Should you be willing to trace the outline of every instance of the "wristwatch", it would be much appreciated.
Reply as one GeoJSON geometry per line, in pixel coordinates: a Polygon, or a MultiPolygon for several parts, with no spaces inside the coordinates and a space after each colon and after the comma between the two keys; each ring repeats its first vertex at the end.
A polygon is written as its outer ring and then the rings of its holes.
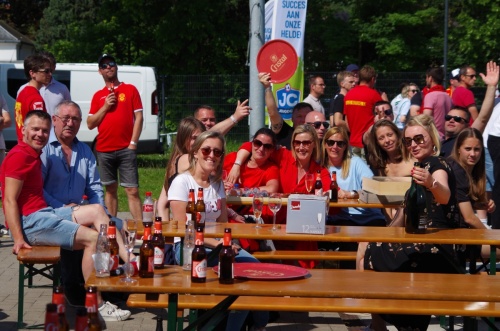
{"type": "Polygon", "coordinates": [[[130,144],[134,145],[138,145],[137,144],[135,141],[131,141],[130,144]]]}

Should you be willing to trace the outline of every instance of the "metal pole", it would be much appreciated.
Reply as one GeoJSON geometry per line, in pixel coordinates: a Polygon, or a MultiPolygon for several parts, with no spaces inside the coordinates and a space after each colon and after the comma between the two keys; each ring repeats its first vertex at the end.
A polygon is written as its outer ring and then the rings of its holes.
{"type": "Polygon", "coordinates": [[[250,18],[251,22],[250,31],[250,55],[249,62],[250,66],[249,79],[249,104],[252,109],[249,117],[250,131],[249,129],[250,138],[254,135],[256,131],[264,126],[265,111],[264,96],[264,89],[258,79],[258,71],[256,65],[256,59],[259,51],[264,42],[264,31],[265,27],[264,18],[264,11],[265,9],[264,0],[249,0],[250,10],[250,18]]]}
{"type": "MultiPolygon", "coordinates": [[[[449,11],[448,4],[449,0],[445,0],[444,24],[444,40],[443,61],[443,68],[445,75],[446,78],[447,76],[447,63],[448,43],[448,21],[449,11]]],[[[444,78],[443,84],[446,89],[448,81],[448,80],[444,78]]]]}

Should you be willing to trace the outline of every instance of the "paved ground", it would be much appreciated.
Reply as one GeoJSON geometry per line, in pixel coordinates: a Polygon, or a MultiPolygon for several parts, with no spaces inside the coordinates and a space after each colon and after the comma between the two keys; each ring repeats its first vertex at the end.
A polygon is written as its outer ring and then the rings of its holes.
{"type": "MultiPolygon", "coordinates": [[[[303,330],[340,331],[363,331],[370,322],[370,314],[364,314],[311,313],[280,313],[280,318],[266,327],[268,331],[303,330]]],[[[2,264],[0,271],[0,331],[12,331],[17,330],[18,263],[15,257],[11,252],[12,242],[10,237],[0,237],[0,260],[2,264]]],[[[25,290],[24,309],[24,321],[27,326],[43,323],[46,304],[51,301],[51,288],[33,288],[25,290]]],[[[145,310],[141,309],[132,309],[132,318],[124,322],[107,323],[106,330],[116,331],[120,330],[127,331],[153,331],[156,327],[155,317],[159,315],[166,318],[166,311],[158,309],[145,310]]],[[[75,313],[75,308],[69,306],[67,310],[68,320],[72,328],[74,327],[75,313]]],[[[434,331],[442,330],[437,319],[434,318],[429,330],[434,331]]],[[[43,284],[50,285],[49,281],[37,277],[34,284],[43,284]]],[[[457,317],[455,327],[456,331],[462,329],[461,320],[457,317]]],[[[480,331],[487,329],[486,325],[480,321],[480,331]]],[[[0,224],[3,224],[3,213],[0,208],[0,224]]],[[[389,331],[397,330],[393,327],[388,326],[389,331]]],[[[167,328],[164,323],[164,330],[167,328]]]]}

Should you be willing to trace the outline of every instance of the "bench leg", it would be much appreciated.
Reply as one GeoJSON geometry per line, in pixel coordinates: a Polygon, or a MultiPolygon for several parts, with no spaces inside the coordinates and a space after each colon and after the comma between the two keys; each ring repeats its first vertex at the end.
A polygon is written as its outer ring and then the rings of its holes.
{"type": "Polygon", "coordinates": [[[168,295],[168,311],[167,316],[168,320],[167,325],[167,330],[173,330],[173,331],[177,330],[177,321],[178,299],[178,294],[172,294],[172,293],[168,295]]]}
{"type": "Polygon", "coordinates": [[[19,264],[19,269],[18,290],[18,329],[22,328],[24,323],[23,322],[24,300],[24,282],[25,278],[24,273],[24,264],[20,263],[19,264]]]}

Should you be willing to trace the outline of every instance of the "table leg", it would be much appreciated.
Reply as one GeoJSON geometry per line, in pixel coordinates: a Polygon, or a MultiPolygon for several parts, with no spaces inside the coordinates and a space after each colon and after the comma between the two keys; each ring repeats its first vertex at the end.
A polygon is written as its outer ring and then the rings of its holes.
{"type": "Polygon", "coordinates": [[[169,295],[168,293],[168,312],[167,319],[168,317],[167,326],[167,330],[172,331],[178,330],[177,329],[177,320],[178,298],[178,294],[174,294],[170,293],[169,295]]]}
{"type": "Polygon", "coordinates": [[[208,330],[212,330],[224,317],[227,313],[228,309],[231,305],[239,296],[231,295],[226,298],[214,307],[206,312],[195,321],[185,328],[184,331],[192,330],[196,330],[198,326],[202,325],[202,331],[208,330]]]}

